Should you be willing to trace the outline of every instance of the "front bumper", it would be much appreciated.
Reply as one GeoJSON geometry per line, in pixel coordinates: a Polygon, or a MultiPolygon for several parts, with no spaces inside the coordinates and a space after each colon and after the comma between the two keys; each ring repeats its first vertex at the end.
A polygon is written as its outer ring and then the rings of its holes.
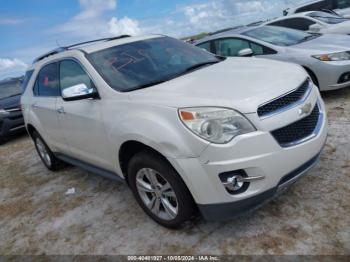
{"type": "Polygon", "coordinates": [[[0,117],[0,137],[5,137],[11,134],[24,130],[25,127],[22,112],[11,112],[10,114],[5,117],[0,117]]]}
{"type": "Polygon", "coordinates": [[[316,165],[319,160],[321,152],[299,167],[283,177],[280,181],[277,186],[264,192],[254,196],[250,198],[239,201],[230,203],[215,204],[203,205],[198,205],[199,209],[203,216],[207,221],[224,221],[232,218],[241,214],[260,207],[281,194],[282,193],[295,182],[310,170],[314,166],[316,165]]]}
{"type": "Polygon", "coordinates": [[[318,70],[314,70],[314,71],[318,79],[321,91],[326,91],[335,90],[343,88],[350,87],[350,81],[342,83],[338,82],[341,76],[345,73],[350,72],[350,61],[339,61],[325,62],[319,61],[317,66],[314,67],[318,70]]]}
{"type": "Polygon", "coordinates": [[[237,137],[227,145],[209,145],[199,158],[173,159],[168,159],[181,176],[188,187],[195,201],[206,218],[210,220],[219,220],[226,219],[258,205],[274,196],[289,184],[293,182],[315,164],[327,138],[327,121],[324,104],[315,88],[305,103],[319,104],[320,108],[323,113],[318,124],[317,133],[310,139],[289,147],[281,147],[271,134],[270,131],[284,126],[293,119],[300,118],[300,105],[267,119],[259,120],[256,114],[249,117],[257,127],[259,131],[237,137]],[[229,194],[218,175],[229,172],[243,170],[250,177],[264,176],[264,179],[252,182],[246,190],[239,194],[229,194]]]}

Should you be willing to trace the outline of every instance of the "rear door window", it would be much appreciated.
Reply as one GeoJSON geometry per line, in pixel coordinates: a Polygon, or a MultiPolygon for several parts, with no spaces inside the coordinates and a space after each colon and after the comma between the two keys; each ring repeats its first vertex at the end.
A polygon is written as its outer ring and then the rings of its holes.
{"type": "Polygon", "coordinates": [[[59,72],[58,63],[53,63],[43,67],[39,73],[36,83],[36,86],[34,86],[34,94],[38,96],[51,97],[59,96],[60,95],[59,86],[59,72]]]}

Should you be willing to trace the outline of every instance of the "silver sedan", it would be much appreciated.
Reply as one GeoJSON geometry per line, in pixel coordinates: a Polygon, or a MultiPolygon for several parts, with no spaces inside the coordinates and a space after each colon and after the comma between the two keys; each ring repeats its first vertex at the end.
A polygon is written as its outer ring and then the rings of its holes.
{"type": "Polygon", "coordinates": [[[196,42],[195,45],[215,54],[222,56],[253,56],[262,58],[278,60],[295,63],[304,67],[316,85],[318,85],[321,91],[333,90],[346,87],[350,87],[350,36],[346,35],[330,35],[314,34],[287,28],[272,26],[259,26],[257,27],[243,27],[230,30],[209,36],[196,42]]]}

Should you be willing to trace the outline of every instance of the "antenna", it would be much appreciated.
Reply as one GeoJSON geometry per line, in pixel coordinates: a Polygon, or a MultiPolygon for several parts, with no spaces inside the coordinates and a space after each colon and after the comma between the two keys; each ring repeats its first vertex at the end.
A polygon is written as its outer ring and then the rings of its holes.
{"type": "Polygon", "coordinates": [[[61,46],[58,41],[57,39],[55,40],[58,47],[61,48],[61,46]]]}

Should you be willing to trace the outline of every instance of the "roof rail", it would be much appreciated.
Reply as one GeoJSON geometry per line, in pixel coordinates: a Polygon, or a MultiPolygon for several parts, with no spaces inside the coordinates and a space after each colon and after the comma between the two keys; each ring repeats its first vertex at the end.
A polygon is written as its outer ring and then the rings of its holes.
{"type": "Polygon", "coordinates": [[[262,20],[254,22],[253,22],[246,25],[247,27],[251,27],[258,26],[264,23],[264,22],[268,22],[270,20],[262,20]]]}
{"type": "Polygon", "coordinates": [[[130,35],[120,35],[120,36],[105,38],[104,38],[93,40],[82,42],[67,46],[57,48],[51,51],[40,56],[33,61],[33,64],[38,62],[48,57],[68,50],[81,45],[87,44],[104,41],[111,41],[124,38],[130,37],[130,35]]]}

